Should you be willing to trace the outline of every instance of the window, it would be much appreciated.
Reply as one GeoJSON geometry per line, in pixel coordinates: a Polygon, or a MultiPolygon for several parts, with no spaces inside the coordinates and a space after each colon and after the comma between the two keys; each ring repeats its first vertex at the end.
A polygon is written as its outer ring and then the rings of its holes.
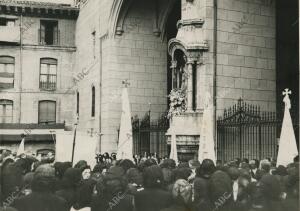
{"type": "Polygon", "coordinates": [[[56,122],[56,102],[54,101],[40,101],[39,104],[38,123],[41,124],[55,124],[56,122]]]}
{"type": "Polygon", "coordinates": [[[12,123],[13,119],[13,101],[4,99],[1,99],[0,102],[0,123],[12,123]]]}
{"type": "Polygon", "coordinates": [[[0,26],[6,26],[6,18],[0,18],[0,26]]]}
{"type": "Polygon", "coordinates": [[[57,61],[56,59],[48,58],[42,58],[40,61],[40,89],[47,90],[54,90],[56,89],[57,71],[57,61]]]}
{"type": "Polygon", "coordinates": [[[14,19],[0,18],[0,26],[4,26],[13,27],[15,26],[15,20],[14,19]]]}
{"type": "Polygon", "coordinates": [[[14,88],[14,73],[15,61],[13,57],[5,56],[0,56],[0,89],[3,89],[14,88]]]}
{"type": "Polygon", "coordinates": [[[95,117],[95,88],[93,85],[92,90],[92,100],[91,115],[93,117],[95,117]]]}
{"type": "Polygon", "coordinates": [[[76,110],[76,114],[79,115],[79,92],[77,92],[77,97],[76,110]]]}
{"type": "Polygon", "coordinates": [[[58,21],[46,20],[41,20],[40,24],[39,35],[39,41],[41,45],[58,45],[59,43],[59,34],[58,25],[58,21]]]}
{"type": "Polygon", "coordinates": [[[182,51],[177,50],[174,55],[175,57],[175,61],[173,69],[173,89],[186,88],[186,84],[187,86],[185,79],[184,74],[186,66],[186,57],[182,51]]]}

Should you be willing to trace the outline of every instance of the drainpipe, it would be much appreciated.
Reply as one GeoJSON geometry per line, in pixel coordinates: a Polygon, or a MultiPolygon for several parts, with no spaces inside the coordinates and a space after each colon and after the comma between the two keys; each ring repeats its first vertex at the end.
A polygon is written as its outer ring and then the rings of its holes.
{"type": "Polygon", "coordinates": [[[102,43],[105,36],[106,35],[100,37],[100,39],[99,49],[100,53],[99,70],[100,80],[99,84],[100,88],[99,94],[100,92],[99,101],[99,153],[101,153],[102,148],[101,144],[102,146],[102,123],[101,119],[102,115],[102,72],[103,58],[102,43]]]}
{"type": "MultiPolygon", "coordinates": [[[[219,0],[214,0],[214,21],[213,44],[213,56],[214,60],[213,79],[213,104],[214,110],[213,114],[214,126],[214,132],[215,148],[217,153],[217,151],[217,119],[216,115],[217,111],[217,88],[216,84],[217,76],[217,18],[218,16],[217,12],[218,6],[217,1],[219,0]]],[[[216,153],[216,155],[218,154],[216,153]]]]}
{"type": "Polygon", "coordinates": [[[20,19],[20,25],[19,23],[20,29],[20,56],[19,61],[20,59],[19,68],[20,73],[19,90],[19,113],[18,122],[21,123],[21,114],[22,114],[21,110],[22,92],[22,73],[23,57],[23,45],[22,38],[23,18],[22,14],[21,12],[20,19]]]}

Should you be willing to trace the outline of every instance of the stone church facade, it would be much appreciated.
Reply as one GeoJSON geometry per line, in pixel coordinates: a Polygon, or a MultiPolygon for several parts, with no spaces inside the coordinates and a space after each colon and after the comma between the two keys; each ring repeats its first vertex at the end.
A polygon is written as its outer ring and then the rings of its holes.
{"type": "Polygon", "coordinates": [[[212,0],[168,0],[152,1],[148,0],[94,1],[89,0],[80,3],[80,12],[76,27],[76,69],[77,73],[88,70],[82,80],[78,80],[79,110],[79,130],[93,131],[98,134],[102,152],[116,150],[120,120],[122,80],[129,80],[129,96],[132,107],[132,113],[141,117],[151,108],[151,118],[157,118],[168,109],[168,101],[167,96],[172,88],[176,88],[173,79],[180,70],[187,74],[179,79],[184,81],[187,100],[187,110],[182,115],[174,117],[169,131],[176,131],[177,141],[182,141],[186,143],[198,141],[200,134],[200,128],[205,97],[207,92],[213,100],[215,110],[214,117],[221,115],[223,110],[241,98],[250,103],[258,105],[264,110],[276,111],[276,58],[275,1],[259,0],[255,1],[237,0],[224,0],[216,2],[212,0]],[[92,87],[96,90],[96,114],[91,117],[92,87]]]}

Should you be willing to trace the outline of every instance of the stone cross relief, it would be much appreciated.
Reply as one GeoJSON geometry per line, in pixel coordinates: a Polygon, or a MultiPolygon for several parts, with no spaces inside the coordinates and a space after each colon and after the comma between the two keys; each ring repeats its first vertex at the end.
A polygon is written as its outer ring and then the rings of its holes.
{"type": "Polygon", "coordinates": [[[124,80],[123,79],[122,84],[127,88],[130,84],[128,81],[128,79],[124,80]]]}

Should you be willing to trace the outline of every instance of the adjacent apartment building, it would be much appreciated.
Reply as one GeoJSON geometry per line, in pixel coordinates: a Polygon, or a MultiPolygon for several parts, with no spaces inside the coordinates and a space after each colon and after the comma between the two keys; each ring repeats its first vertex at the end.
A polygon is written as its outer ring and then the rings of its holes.
{"type": "Polygon", "coordinates": [[[72,89],[74,85],[73,78],[74,59],[76,50],[74,33],[79,9],[72,7],[69,5],[49,3],[25,1],[0,1],[0,134],[1,146],[7,146],[14,151],[20,142],[22,133],[26,135],[27,150],[36,153],[36,149],[54,149],[55,131],[68,129],[69,126],[73,124],[74,96],[72,89]]]}

